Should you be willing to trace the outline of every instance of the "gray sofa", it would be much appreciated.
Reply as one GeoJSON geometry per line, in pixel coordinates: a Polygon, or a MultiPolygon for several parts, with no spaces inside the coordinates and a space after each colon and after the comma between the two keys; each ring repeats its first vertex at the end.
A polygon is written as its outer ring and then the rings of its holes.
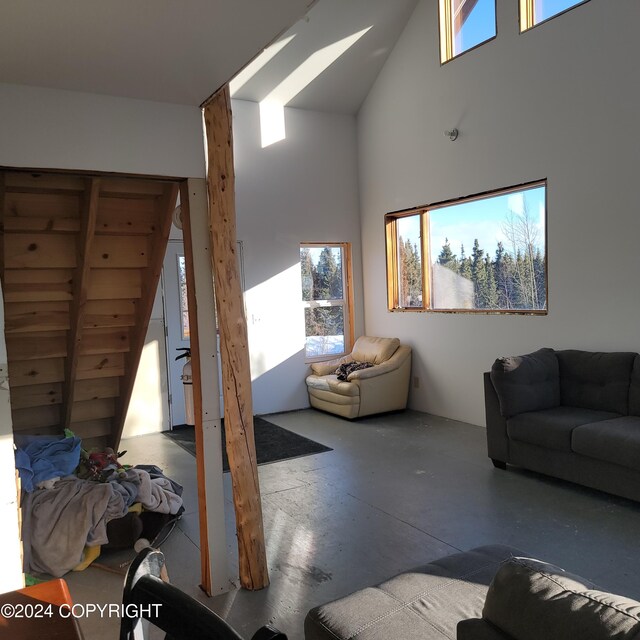
{"type": "Polygon", "coordinates": [[[529,354],[496,359],[490,372],[484,374],[488,454],[496,467],[505,468],[508,463],[635,500],[640,500],[640,355],[630,352],[593,352],[574,350],[556,351],[546,348],[529,354]]]}
{"type": "Polygon", "coordinates": [[[425,566],[400,575],[375,587],[367,588],[330,603],[311,609],[305,620],[305,640],[311,640],[488,640],[623,640],[640,638],[640,602],[600,591],[592,584],[555,566],[524,557],[514,548],[494,545],[448,556],[425,566]]]}

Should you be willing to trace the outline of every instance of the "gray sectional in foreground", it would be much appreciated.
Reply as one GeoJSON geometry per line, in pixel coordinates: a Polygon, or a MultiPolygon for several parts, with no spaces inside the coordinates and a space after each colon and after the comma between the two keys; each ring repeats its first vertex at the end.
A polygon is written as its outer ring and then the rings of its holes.
{"type": "Polygon", "coordinates": [[[305,620],[305,640],[442,640],[638,640],[640,636],[640,603],[625,597],[601,591],[592,583],[553,565],[525,557],[518,550],[494,544],[451,555],[414,570],[397,576],[377,586],[364,589],[330,603],[311,609],[305,620]]]}
{"type": "Polygon", "coordinates": [[[496,466],[503,468],[511,464],[635,500],[640,502],[640,355],[632,352],[592,352],[576,350],[556,350],[545,348],[529,354],[498,359],[484,376],[488,454],[496,466]]]}

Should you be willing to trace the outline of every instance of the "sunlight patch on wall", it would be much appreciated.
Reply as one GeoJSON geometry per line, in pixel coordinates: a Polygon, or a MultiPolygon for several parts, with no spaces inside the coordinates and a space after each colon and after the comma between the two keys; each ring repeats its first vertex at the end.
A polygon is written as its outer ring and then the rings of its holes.
{"type": "Polygon", "coordinates": [[[305,341],[303,315],[301,304],[300,264],[296,263],[291,267],[248,290],[245,295],[252,381],[273,369],[304,349],[305,341]]]}
{"type": "Polygon", "coordinates": [[[262,147],[267,147],[286,138],[286,133],[284,119],[284,107],[339,58],[372,28],[373,25],[318,50],[310,56],[263,99],[260,103],[260,108],[262,147]]]}
{"type": "Polygon", "coordinates": [[[261,140],[261,147],[265,148],[286,138],[285,120],[284,113],[284,106],[277,102],[264,100],[259,105],[260,120],[261,140]]]}
{"type": "MultiPolygon", "coordinates": [[[[23,587],[21,553],[18,518],[17,490],[14,476],[15,464],[14,458],[13,437],[11,433],[3,433],[0,437],[0,464],[3,471],[0,487],[0,513],[3,525],[0,529],[0,546],[3,556],[3,568],[0,574],[0,593],[2,593],[23,587]]],[[[9,392],[3,389],[0,392],[0,401],[3,405],[2,411],[3,425],[2,430],[11,430],[11,415],[9,407],[9,392]]]]}
{"type": "Polygon", "coordinates": [[[298,35],[294,34],[268,47],[232,79],[229,84],[231,98],[263,68],[285,47],[298,35]]]}
{"type": "MultiPolygon", "coordinates": [[[[149,325],[148,340],[144,346],[128,410],[123,433],[123,437],[131,437],[149,433],[159,432],[168,427],[168,416],[165,416],[165,407],[166,403],[163,397],[161,378],[161,372],[165,367],[161,360],[160,340],[153,338],[149,335],[163,327],[153,327],[162,323],[152,320],[149,325]]],[[[178,392],[182,392],[181,388],[178,392]]]]}

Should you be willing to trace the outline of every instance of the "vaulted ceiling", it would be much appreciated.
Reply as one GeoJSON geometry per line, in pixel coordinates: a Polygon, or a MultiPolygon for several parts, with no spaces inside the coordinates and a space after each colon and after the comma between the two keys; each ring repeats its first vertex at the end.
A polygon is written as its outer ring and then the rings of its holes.
{"type": "Polygon", "coordinates": [[[59,0],[43,2],[39,0],[20,0],[15,2],[4,2],[0,14],[0,82],[55,88],[181,104],[198,105],[225,83],[263,48],[305,14],[313,0],[110,0],[59,0]]]}
{"type": "Polygon", "coordinates": [[[224,0],[110,0],[104,3],[97,0],[22,0],[4,3],[0,18],[0,82],[36,86],[198,106],[271,43],[292,37],[288,44],[242,87],[235,97],[259,102],[312,56],[364,30],[368,30],[333,63],[296,94],[287,105],[295,107],[349,113],[356,112],[415,7],[417,0],[316,0],[224,0]]]}

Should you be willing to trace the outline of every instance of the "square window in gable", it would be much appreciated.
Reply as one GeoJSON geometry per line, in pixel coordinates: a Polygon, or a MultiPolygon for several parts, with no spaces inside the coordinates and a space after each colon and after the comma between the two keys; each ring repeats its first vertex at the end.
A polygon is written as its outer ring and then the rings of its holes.
{"type": "Polygon", "coordinates": [[[495,37],[497,32],[496,25],[496,0],[440,0],[439,4],[440,12],[440,28],[441,62],[444,63],[465,52],[495,37]]]}

